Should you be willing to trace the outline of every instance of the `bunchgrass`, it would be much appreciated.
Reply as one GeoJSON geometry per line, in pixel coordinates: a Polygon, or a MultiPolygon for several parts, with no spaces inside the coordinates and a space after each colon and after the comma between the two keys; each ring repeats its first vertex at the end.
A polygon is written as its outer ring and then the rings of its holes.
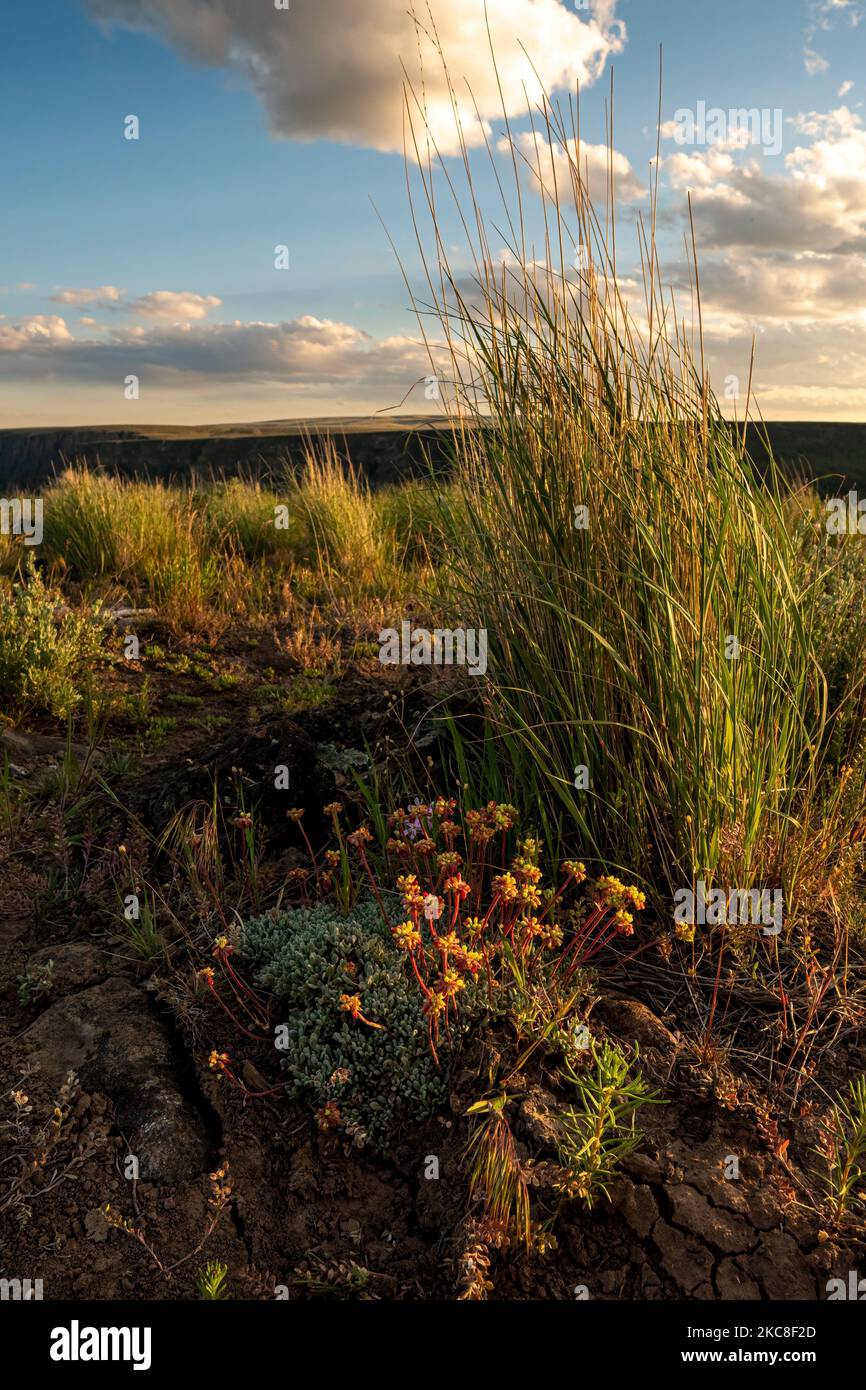
{"type": "Polygon", "coordinates": [[[419,103],[409,94],[416,221],[427,278],[418,316],[440,374],[444,342],[460,504],[447,536],[453,621],[489,631],[489,738],[495,739],[521,805],[561,820],[584,856],[643,877],[660,902],[699,877],[720,886],[782,886],[789,913],[820,891],[863,815],[862,781],[853,807],[832,794],[861,743],[866,626],[838,603],[828,632],[826,593],[843,578],[844,553],[814,526],[808,546],[774,462],[759,477],[744,449],[743,431],[721,417],[704,362],[699,290],[693,336],[686,333],[663,289],[654,237],[656,189],[650,188],[650,228],[639,227],[644,287],[628,298],[617,270],[612,171],[605,210],[596,214],[582,176],[577,120],[546,104],[533,117],[536,155],[527,159],[513,142],[513,184],[499,182],[502,205],[489,220],[479,203],[471,158],[464,146],[464,189],[436,153],[419,103]],[[474,267],[472,279],[451,267],[441,229],[445,198],[456,204],[474,267]],[[840,624],[847,644],[843,664],[835,645],[840,624]],[[528,223],[541,227],[541,246],[529,241],[528,223]],[[493,255],[493,223],[507,253],[493,255]],[[525,207],[528,180],[536,208],[525,207]]]}

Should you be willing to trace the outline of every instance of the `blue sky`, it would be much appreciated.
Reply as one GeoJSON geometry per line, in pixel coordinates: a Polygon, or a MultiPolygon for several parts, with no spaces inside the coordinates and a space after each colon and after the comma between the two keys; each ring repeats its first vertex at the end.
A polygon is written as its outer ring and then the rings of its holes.
{"type": "MultiPolygon", "coordinates": [[[[414,45],[400,0],[292,0],[287,14],[260,0],[0,0],[0,173],[5,196],[0,245],[0,425],[240,420],[372,412],[395,404],[424,372],[416,324],[378,212],[413,270],[415,261],[400,149],[398,51],[409,59],[414,45]],[[139,400],[126,399],[123,381],[141,363],[139,400]],[[123,120],[131,112],[141,119],[139,140],[123,139],[123,120]],[[290,247],[290,270],[274,270],[277,243],[290,247]]],[[[662,244],[675,282],[682,273],[681,229],[686,193],[692,188],[707,279],[708,332],[717,386],[741,366],[753,330],[759,333],[759,374],[767,417],[862,419],[866,410],[866,278],[859,267],[866,247],[866,27],[858,0],[594,0],[586,9],[557,0],[490,0],[490,13],[516,46],[542,31],[535,58],[560,75],[551,35],[566,39],[560,66],[583,64],[583,141],[601,144],[611,63],[616,85],[615,147],[625,161],[623,224],[632,224],[654,150],[659,44],[664,45],[664,118],[697,106],[782,110],[784,138],[779,155],[730,143],[684,150],[670,135],[664,144],[662,244]]],[[[454,70],[484,94],[486,54],[461,25],[483,0],[433,0],[433,11],[454,70]]],[[[493,196],[493,179],[481,156],[478,163],[481,199],[493,196]]],[[[415,391],[404,409],[424,409],[423,392],[415,391]]],[[[460,231],[452,221],[447,234],[458,248],[460,231]]]]}

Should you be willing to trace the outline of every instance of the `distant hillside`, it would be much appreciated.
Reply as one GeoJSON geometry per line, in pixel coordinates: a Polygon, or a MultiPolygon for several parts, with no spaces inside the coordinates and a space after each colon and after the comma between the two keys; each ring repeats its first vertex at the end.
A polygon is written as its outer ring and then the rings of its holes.
{"type": "Polygon", "coordinates": [[[762,436],[766,430],[773,454],[786,471],[796,477],[802,476],[816,479],[822,492],[835,493],[845,486],[856,487],[866,491],[866,424],[807,422],[772,422],[759,428],[749,425],[746,442],[752,455],[759,463],[767,455],[762,436]]]}
{"type": "Polygon", "coordinates": [[[264,422],[207,426],[82,427],[63,429],[26,429],[0,430],[0,486],[39,487],[68,464],[85,462],[122,475],[169,479],[250,474],[264,477],[302,459],[311,439],[331,435],[340,451],[377,486],[425,472],[429,456],[442,467],[448,436],[428,418],[410,416],[387,419],[367,418],[264,422]]]}
{"type": "MultiPolygon", "coordinates": [[[[449,434],[428,417],[400,416],[277,421],[188,427],[178,426],[40,428],[0,430],[0,488],[36,488],[69,463],[82,462],[124,475],[168,479],[255,474],[263,477],[301,459],[310,438],[332,435],[340,452],[367,476],[374,487],[425,472],[428,457],[439,467],[447,465],[449,434]]],[[[830,475],[824,490],[835,491],[841,486],[866,486],[866,425],[821,423],[772,423],[766,427],[774,454],[789,472],[820,478],[830,475]]],[[[749,427],[749,447],[757,461],[766,455],[757,428],[749,427]]]]}

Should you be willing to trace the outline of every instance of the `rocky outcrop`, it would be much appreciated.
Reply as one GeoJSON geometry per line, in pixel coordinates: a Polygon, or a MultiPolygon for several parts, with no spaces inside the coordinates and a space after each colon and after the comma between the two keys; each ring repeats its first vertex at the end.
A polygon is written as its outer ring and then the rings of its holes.
{"type": "Polygon", "coordinates": [[[171,1185],[191,1180],[207,1167],[209,1145],[201,1117],[180,1090],[174,1037],[142,987],[124,978],[112,978],[65,996],[45,1010],[17,1042],[16,1050],[28,1065],[52,1081],[60,1082],[72,1071],[86,1090],[103,1094],[112,1102],[118,1127],[128,1140],[130,1152],[138,1158],[141,1180],[171,1185]]]}

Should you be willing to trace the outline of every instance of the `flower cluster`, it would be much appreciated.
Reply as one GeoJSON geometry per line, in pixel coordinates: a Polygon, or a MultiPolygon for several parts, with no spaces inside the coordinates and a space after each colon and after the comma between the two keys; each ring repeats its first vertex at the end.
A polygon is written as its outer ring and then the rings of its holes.
{"type": "Polygon", "coordinates": [[[405,959],[422,994],[431,1051],[438,1064],[437,1043],[442,1029],[447,1031],[469,1000],[478,1000],[477,986],[486,987],[488,1003],[515,969],[528,981],[539,971],[564,972],[565,979],[616,937],[634,933],[634,914],[646,906],[643,893],[609,875],[590,884],[590,902],[581,910],[565,901],[588,879],[584,863],[568,859],[561,867],[558,887],[545,883],[540,863],[542,844],[532,836],[520,839],[509,858],[507,837],[516,827],[518,812],[510,804],[491,802],[481,809],[466,811],[459,825],[454,800],[440,798],[429,804],[415,803],[388,816],[390,836],[385,847],[389,863],[400,868],[390,885],[378,882],[364,853],[361,857],[375,897],[387,919],[386,889],[396,886],[403,918],[389,927],[393,943],[405,959]]]}

